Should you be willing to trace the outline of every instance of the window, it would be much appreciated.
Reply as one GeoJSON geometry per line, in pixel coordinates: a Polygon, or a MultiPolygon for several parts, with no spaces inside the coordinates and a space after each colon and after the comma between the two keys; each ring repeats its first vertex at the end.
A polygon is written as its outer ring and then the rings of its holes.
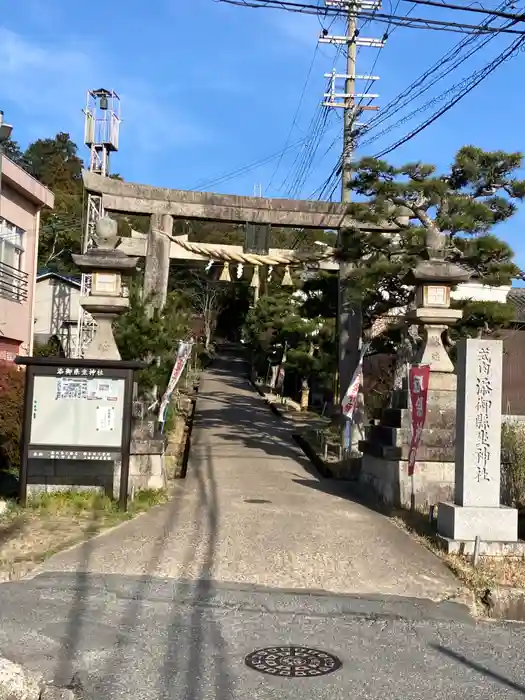
{"type": "Polygon", "coordinates": [[[24,302],[27,298],[27,276],[22,270],[22,265],[24,236],[25,232],[20,228],[9,222],[4,219],[0,219],[0,296],[24,302]]]}
{"type": "Polygon", "coordinates": [[[24,231],[20,228],[3,219],[0,219],[0,262],[13,268],[20,271],[21,267],[23,248],[23,241],[24,231]]]}

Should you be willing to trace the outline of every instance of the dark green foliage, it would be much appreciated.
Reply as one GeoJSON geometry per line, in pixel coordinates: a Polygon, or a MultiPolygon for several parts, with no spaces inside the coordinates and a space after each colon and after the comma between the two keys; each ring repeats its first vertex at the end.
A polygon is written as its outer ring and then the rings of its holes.
{"type": "Polygon", "coordinates": [[[59,340],[56,336],[52,336],[45,344],[35,344],[33,351],[33,356],[50,357],[65,357],[65,354],[62,348],[59,340]]]}
{"type": "Polygon", "coordinates": [[[77,152],[77,146],[70,138],[69,134],[60,132],[54,138],[40,139],[30,144],[24,153],[24,161],[27,169],[35,178],[54,191],[66,192],[77,194],[82,192],[82,173],[83,163],[77,152]]]}
{"type": "Polygon", "coordinates": [[[307,296],[303,306],[306,317],[313,318],[319,317],[336,320],[338,307],[338,275],[334,272],[321,272],[315,277],[306,281],[303,286],[303,290],[307,296]]]}
{"type": "Polygon", "coordinates": [[[81,252],[81,245],[83,234],[83,188],[81,175],[83,163],[77,152],[77,147],[67,133],[58,133],[54,139],[40,139],[29,145],[23,156],[24,166],[31,174],[55,193],[55,206],[53,211],[43,211],[39,243],[39,266],[65,274],[72,274],[76,269],[72,261],[71,254],[81,252]]]}
{"type": "Polygon", "coordinates": [[[148,300],[143,300],[138,285],[132,285],[129,310],[116,321],[114,327],[115,338],[123,360],[140,360],[148,363],[149,367],[139,373],[139,387],[142,395],[156,385],[163,392],[169,380],[179,342],[188,336],[189,322],[189,315],[187,307],[180,295],[172,292],[168,297],[166,305],[162,312],[154,311],[150,318],[148,314],[148,300]]]}
{"type": "Polygon", "coordinates": [[[24,155],[17,141],[11,139],[7,139],[6,141],[2,142],[1,147],[2,153],[18,165],[25,168],[24,155]]]}
{"type": "Polygon", "coordinates": [[[25,377],[25,372],[12,363],[0,361],[0,471],[18,471],[20,464],[20,446],[21,428],[23,420],[23,401],[25,377]]]}
{"type": "Polygon", "coordinates": [[[265,375],[268,368],[268,359],[275,345],[286,346],[286,373],[294,373],[302,380],[308,379],[314,375],[319,379],[326,378],[333,373],[335,324],[333,319],[320,318],[319,316],[311,317],[307,314],[306,307],[308,301],[284,291],[280,291],[273,294],[262,296],[256,307],[251,309],[246,319],[245,336],[255,353],[255,364],[260,373],[265,375]]]}
{"type": "Polygon", "coordinates": [[[245,319],[249,309],[249,305],[250,291],[246,280],[237,280],[233,283],[225,286],[224,295],[222,299],[222,306],[218,313],[217,318],[216,332],[218,336],[231,341],[239,342],[241,338],[243,320],[245,319]]]}
{"type": "Polygon", "coordinates": [[[450,336],[453,341],[465,336],[474,337],[477,335],[494,333],[497,339],[500,330],[511,325],[514,319],[515,313],[514,307],[510,304],[506,304],[495,302],[483,301],[462,301],[453,303],[453,307],[463,309],[463,319],[450,329],[450,336]]]}

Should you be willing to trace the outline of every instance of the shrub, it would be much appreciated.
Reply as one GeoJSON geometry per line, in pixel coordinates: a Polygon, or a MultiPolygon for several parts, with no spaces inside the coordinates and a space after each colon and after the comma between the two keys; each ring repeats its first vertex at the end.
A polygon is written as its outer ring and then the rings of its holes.
{"type": "Polygon", "coordinates": [[[501,503],[506,506],[520,508],[525,507],[525,423],[514,421],[502,424],[501,461],[501,503]]]}
{"type": "Polygon", "coordinates": [[[56,336],[52,336],[46,343],[42,344],[36,343],[33,352],[33,356],[52,357],[65,357],[65,354],[62,348],[60,341],[56,336]]]}
{"type": "Polygon", "coordinates": [[[215,356],[215,349],[213,345],[211,345],[206,349],[200,342],[197,346],[197,358],[198,364],[201,369],[206,369],[210,365],[213,360],[215,356]]]}
{"type": "Polygon", "coordinates": [[[11,363],[0,361],[0,470],[7,471],[18,471],[20,464],[19,452],[20,448],[21,429],[23,418],[23,400],[25,376],[25,372],[11,363]]]}

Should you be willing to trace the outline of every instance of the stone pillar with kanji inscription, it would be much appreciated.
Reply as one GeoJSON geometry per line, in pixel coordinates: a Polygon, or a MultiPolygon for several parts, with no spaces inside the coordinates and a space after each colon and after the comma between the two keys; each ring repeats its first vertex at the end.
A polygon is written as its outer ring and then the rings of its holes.
{"type": "Polygon", "coordinates": [[[517,510],[500,505],[502,373],[503,342],[499,340],[465,339],[458,342],[455,465],[455,503],[438,503],[438,533],[447,544],[449,551],[465,550],[465,545],[474,542],[477,536],[484,543],[516,542],[518,534],[517,510]]]}

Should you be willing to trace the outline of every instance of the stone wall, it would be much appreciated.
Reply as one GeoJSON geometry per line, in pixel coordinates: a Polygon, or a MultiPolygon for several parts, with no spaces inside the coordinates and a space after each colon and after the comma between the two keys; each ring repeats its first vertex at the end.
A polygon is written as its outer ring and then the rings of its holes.
{"type": "Polygon", "coordinates": [[[433,372],[430,377],[426,423],[427,427],[423,429],[417,456],[414,479],[408,476],[408,461],[411,439],[411,420],[408,408],[408,389],[404,388],[394,393],[392,407],[383,411],[380,420],[366,428],[365,440],[360,443],[360,448],[363,453],[359,481],[371,489],[379,499],[391,506],[410,507],[413,493],[415,506],[420,507],[432,505],[440,501],[449,500],[454,495],[455,469],[455,399],[456,377],[450,373],[433,372]]]}
{"type": "Polygon", "coordinates": [[[159,489],[167,487],[167,477],[165,467],[164,440],[133,440],[131,444],[130,465],[130,489],[138,490],[143,489],[159,489]]]}
{"type": "MultiPolygon", "coordinates": [[[[399,506],[410,509],[412,493],[412,479],[408,475],[408,461],[380,459],[368,454],[363,455],[359,481],[371,489],[381,501],[391,506],[399,506]]],[[[453,499],[455,478],[454,470],[455,466],[453,462],[447,461],[435,461],[423,462],[418,460],[414,477],[414,498],[416,507],[427,507],[444,500],[453,499]]]]}
{"type": "Polygon", "coordinates": [[[28,494],[73,490],[98,490],[111,497],[113,495],[115,482],[119,483],[120,471],[120,464],[110,461],[47,459],[29,459],[27,490],[28,494]]]}

